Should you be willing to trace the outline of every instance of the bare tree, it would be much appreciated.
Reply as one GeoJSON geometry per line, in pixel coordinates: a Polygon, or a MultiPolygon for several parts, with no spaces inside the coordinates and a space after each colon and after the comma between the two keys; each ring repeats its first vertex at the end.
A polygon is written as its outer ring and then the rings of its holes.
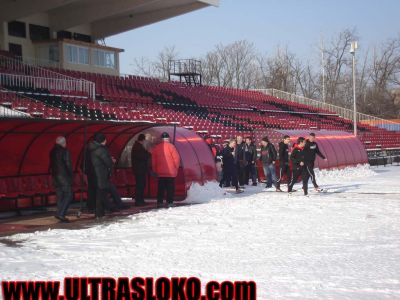
{"type": "MultiPolygon", "coordinates": [[[[288,47],[278,47],[272,55],[260,54],[252,43],[242,40],[227,45],[219,44],[201,58],[204,84],[245,89],[256,88],[273,88],[302,95],[309,98],[322,99],[322,78],[318,67],[319,63],[301,60],[288,50],[288,47]]],[[[357,80],[356,85],[357,93],[357,100],[359,111],[383,117],[399,117],[400,111],[399,105],[396,106],[394,90],[400,90],[400,37],[392,39],[373,49],[373,55],[370,50],[365,48],[365,52],[359,52],[357,58],[357,80]]],[[[327,102],[352,109],[353,97],[352,74],[352,61],[349,52],[351,41],[358,39],[355,30],[346,29],[333,38],[324,46],[324,57],[326,96],[327,102]]],[[[175,47],[165,47],[153,62],[143,58],[135,60],[135,72],[147,76],[155,76],[165,80],[168,76],[168,62],[172,59],[177,59],[178,55],[175,47]]]]}
{"type": "Polygon", "coordinates": [[[152,77],[156,77],[162,80],[167,80],[169,72],[169,61],[177,59],[178,53],[175,46],[168,46],[158,53],[156,61],[150,61],[146,58],[135,59],[133,65],[135,73],[145,76],[152,77]]]}
{"type": "Polygon", "coordinates": [[[327,101],[333,103],[346,106],[346,95],[348,95],[348,85],[351,80],[351,61],[348,54],[351,42],[357,38],[355,30],[349,30],[347,29],[338,34],[338,36],[332,39],[332,40],[325,49],[325,59],[326,81],[326,89],[327,101]]]}

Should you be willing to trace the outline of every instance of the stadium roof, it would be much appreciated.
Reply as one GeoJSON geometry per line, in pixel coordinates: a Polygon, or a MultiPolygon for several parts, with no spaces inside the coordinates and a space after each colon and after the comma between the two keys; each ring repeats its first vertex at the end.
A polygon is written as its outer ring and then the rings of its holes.
{"type": "Polygon", "coordinates": [[[73,27],[81,25],[90,25],[92,32],[92,36],[97,39],[103,38],[177,16],[209,6],[218,6],[220,0],[0,0],[0,22],[10,21],[26,17],[40,13],[47,13],[49,18],[50,28],[55,31],[66,30],[73,27]]]}

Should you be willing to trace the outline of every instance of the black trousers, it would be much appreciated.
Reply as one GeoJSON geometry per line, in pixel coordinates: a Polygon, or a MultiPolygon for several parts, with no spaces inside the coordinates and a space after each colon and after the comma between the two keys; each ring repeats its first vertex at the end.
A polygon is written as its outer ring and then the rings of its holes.
{"type": "MultiPolygon", "coordinates": [[[[244,186],[245,182],[246,170],[246,166],[244,166],[239,163],[237,164],[236,177],[239,182],[239,185],[242,186],[244,186]]],[[[233,182],[232,185],[234,186],[233,182]]]]}
{"type": "Polygon", "coordinates": [[[308,181],[310,177],[305,166],[301,167],[294,167],[293,172],[290,183],[289,182],[288,188],[288,192],[291,192],[295,183],[296,183],[298,178],[301,176],[303,185],[303,190],[305,195],[309,194],[308,193],[308,181]]]}
{"type": "MultiPolygon", "coordinates": [[[[110,186],[108,190],[107,188],[107,191],[110,195],[116,207],[121,207],[122,203],[122,200],[118,191],[116,187],[113,183],[110,183],[110,186]]],[[[107,200],[107,205],[109,205],[108,202],[107,200]]]]}
{"type": "Polygon", "coordinates": [[[109,187],[104,189],[97,188],[96,191],[96,196],[95,209],[94,207],[96,217],[101,217],[105,215],[105,210],[111,210],[112,206],[109,200],[110,195],[115,205],[115,207],[121,207],[122,203],[122,200],[115,185],[113,183],[109,183],[109,187]]]}
{"type": "Polygon", "coordinates": [[[255,164],[252,164],[250,161],[247,166],[245,168],[245,178],[244,182],[247,186],[249,183],[249,179],[251,178],[252,180],[252,184],[257,183],[257,179],[256,168],[255,164]]]}
{"type": "Polygon", "coordinates": [[[163,202],[164,197],[165,193],[167,194],[167,198],[166,199],[168,204],[172,204],[175,190],[175,178],[165,177],[160,177],[158,180],[157,204],[162,204],[163,202]]]}
{"type": "Polygon", "coordinates": [[[95,212],[95,216],[98,217],[103,217],[105,214],[105,208],[108,207],[108,192],[110,192],[106,189],[101,189],[97,188],[96,191],[96,195],[95,212]]]}
{"type": "Polygon", "coordinates": [[[306,162],[305,165],[306,170],[310,177],[313,184],[314,188],[318,188],[318,185],[316,181],[316,177],[314,171],[314,161],[310,162],[306,162]]]}
{"type": "Polygon", "coordinates": [[[288,186],[291,180],[291,171],[289,165],[284,163],[280,163],[279,172],[278,176],[277,177],[277,188],[279,189],[284,176],[286,174],[288,182],[288,186]]]}
{"type": "Polygon", "coordinates": [[[56,188],[57,202],[57,215],[61,217],[65,217],[66,214],[71,203],[73,199],[73,193],[72,186],[61,186],[56,188]]]}
{"type": "Polygon", "coordinates": [[[135,179],[136,183],[135,190],[135,202],[136,204],[140,204],[144,203],[144,195],[146,183],[147,175],[146,173],[135,173],[135,179]]]}
{"type": "Polygon", "coordinates": [[[226,167],[225,170],[225,174],[227,182],[231,183],[231,185],[235,187],[237,189],[239,188],[238,181],[238,175],[237,175],[238,170],[236,166],[232,166],[230,167],[226,167]]]}

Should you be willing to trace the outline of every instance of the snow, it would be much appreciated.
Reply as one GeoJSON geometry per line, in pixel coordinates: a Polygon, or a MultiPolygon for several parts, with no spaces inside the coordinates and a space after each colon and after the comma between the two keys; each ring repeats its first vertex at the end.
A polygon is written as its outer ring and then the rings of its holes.
{"type": "Polygon", "coordinates": [[[1,280],[45,279],[60,280],[67,276],[168,276],[197,276],[204,283],[209,280],[256,280],[258,299],[400,299],[400,167],[371,168],[367,165],[339,170],[316,172],[318,182],[330,192],[324,193],[311,192],[310,197],[304,197],[299,191],[290,196],[286,193],[264,192],[262,187],[248,187],[244,193],[237,195],[223,194],[216,183],[209,183],[205,186],[194,185],[190,190],[187,202],[200,204],[153,211],[132,216],[115,223],[98,225],[82,230],[53,230],[10,236],[11,240],[19,243],[19,247],[10,247],[0,243],[0,260],[1,280]]]}

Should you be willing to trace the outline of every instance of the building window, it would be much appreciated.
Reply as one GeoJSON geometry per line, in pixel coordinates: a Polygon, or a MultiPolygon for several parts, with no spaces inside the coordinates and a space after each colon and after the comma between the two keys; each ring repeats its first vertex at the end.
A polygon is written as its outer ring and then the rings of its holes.
{"type": "Polygon", "coordinates": [[[11,21],[13,22],[8,22],[8,34],[11,36],[17,37],[26,38],[26,24],[23,22],[15,21],[11,21]]]}
{"type": "Polygon", "coordinates": [[[83,47],[72,45],[65,45],[65,56],[66,60],[68,63],[77,64],[82,64],[89,65],[89,50],[87,47],[83,47]]]}
{"type": "Polygon", "coordinates": [[[93,64],[100,67],[116,69],[115,60],[115,52],[97,49],[92,49],[93,64]]]}
{"type": "Polygon", "coordinates": [[[30,39],[33,41],[38,41],[49,40],[50,38],[50,31],[49,27],[42,26],[31,24],[29,24],[30,39]]]}

